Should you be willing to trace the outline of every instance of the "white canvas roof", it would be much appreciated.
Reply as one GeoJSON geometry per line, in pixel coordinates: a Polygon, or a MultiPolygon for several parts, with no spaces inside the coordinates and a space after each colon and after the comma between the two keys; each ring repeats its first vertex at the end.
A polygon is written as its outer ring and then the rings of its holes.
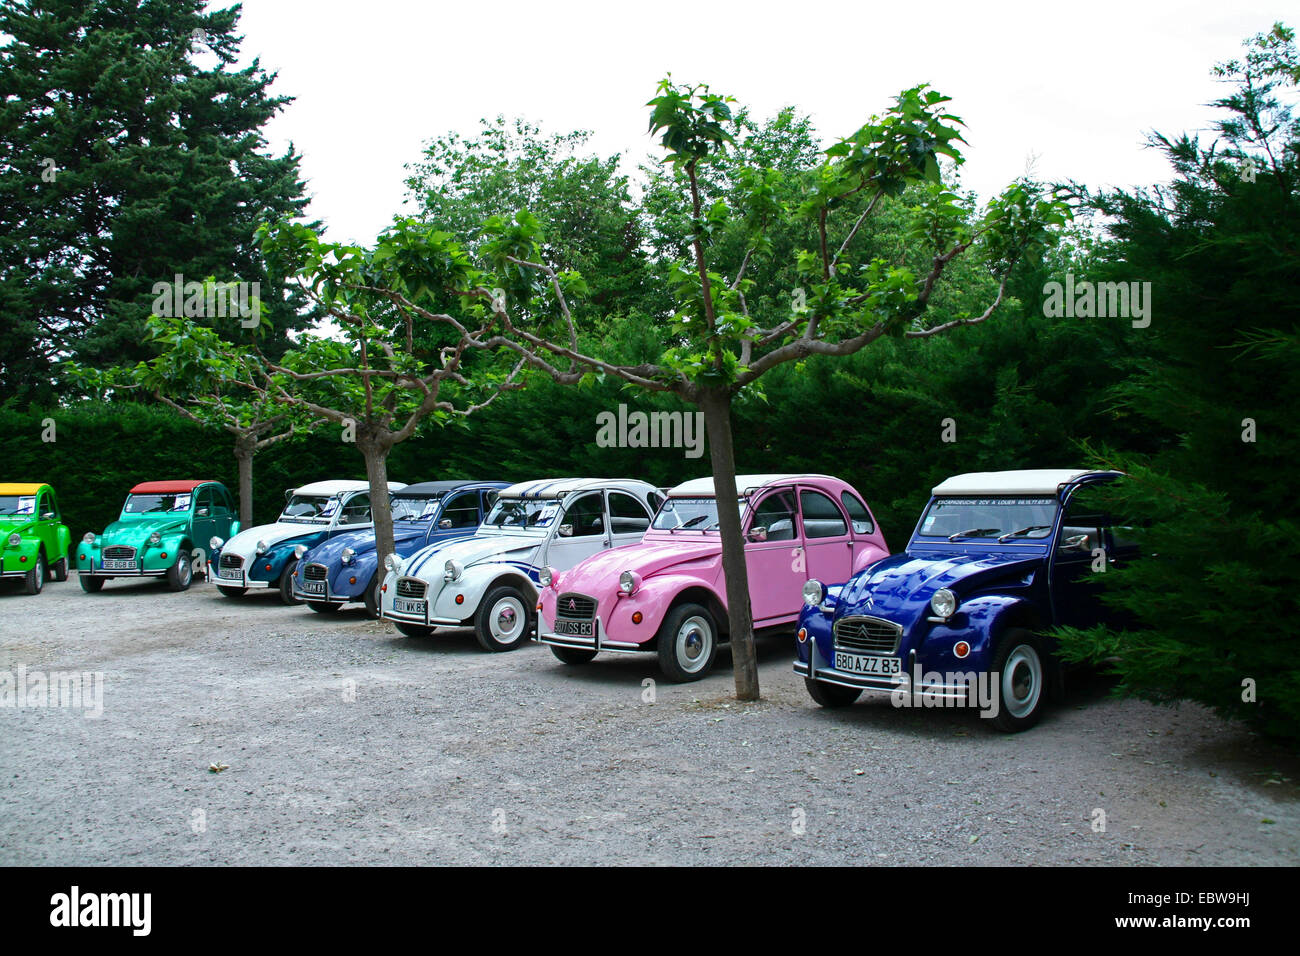
{"type": "Polygon", "coordinates": [[[1103,472],[1074,469],[1039,469],[967,473],[948,478],[932,489],[933,495],[1055,495],[1059,487],[1086,475],[1103,472]]]}
{"type": "Polygon", "coordinates": [[[562,478],[558,479],[540,479],[521,482],[501,490],[499,498],[561,498],[573,492],[609,488],[627,491],[637,494],[654,490],[653,486],[645,482],[631,479],[585,478],[562,478]]]}
{"type": "MultiPolygon", "coordinates": [[[[327,480],[310,483],[294,489],[294,494],[313,495],[325,495],[330,496],[341,493],[369,490],[369,481],[357,480],[327,480]]],[[[390,492],[399,490],[407,486],[403,483],[387,482],[390,492]]]]}
{"type": "MultiPolygon", "coordinates": [[[[739,493],[743,495],[747,490],[760,488],[772,484],[787,483],[803,479],[829,477],[823,475],[797,474],[764,474],[736,475],[736,486],[739,493]]],[[[714,477],[710,476],[685,482],[669,490],[669,497],[715,497],[714,477]]]]}

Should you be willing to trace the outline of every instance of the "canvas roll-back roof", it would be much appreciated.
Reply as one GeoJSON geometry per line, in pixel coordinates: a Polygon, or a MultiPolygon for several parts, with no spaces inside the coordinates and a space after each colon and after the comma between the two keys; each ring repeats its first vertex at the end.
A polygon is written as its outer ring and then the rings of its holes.
{"type": "Polygon", "coordinates": [[[1055,496],[1062,485],[1069,484],[1088,475],[1108,475],[1117,473],[1080,469],[1038,469],[967,473],[948,478],[932,489],[933,495],[985,495],[992,496],[1015,495],[1032,495],[1055,496]]]}
{"type": "Polygon", "coordinates": [[[479,487],[498,487],[503,485],[498,482],[471,480],[457,480],[453,479],[422,482],[405,486],[395,493],[395,497],[414,498],[439,496],[460,488],[479,487]]]}
{"type": "MultiPolygon", "coordinates": [[[[794,473],[792,474],[756,474],[736,476],[736,487],[738,492],[743,495],[750,490],[756,490],[770,485],[781,484],[810,479],[828,479],[829,475],[794,473]]],[[[669,497],[714,497],[716,494],[713,476],[689,480],[672,488],[668,492],[669,497]]]]}
{"type": "Polygon", "coordinates": [[[0,483],[0,495],[10,495],[14,496],[23,495],[33,495],[38,493],[42,489],[48,486],[46,483],[0,483]]]}
{"type": "MultiPolygon", "coordinates": [[[[358,491],[364,491],[369,489],[369,482],[365,480],[325,480],[307,484],[293,489],[294,494],[331,496],[337,494],[358,491]]],[[[388,486],[390,493],[406,488],[405,483],[389,481],[388,486]]]]}
{"type": "Polygon", "coordinates": [[[166,480],[142,482],[130,489],[130,494],[170,494],[190,492],[195,488],[203,484],[214,481],[214,479],[201,479],[199,480],[166,480]]]}

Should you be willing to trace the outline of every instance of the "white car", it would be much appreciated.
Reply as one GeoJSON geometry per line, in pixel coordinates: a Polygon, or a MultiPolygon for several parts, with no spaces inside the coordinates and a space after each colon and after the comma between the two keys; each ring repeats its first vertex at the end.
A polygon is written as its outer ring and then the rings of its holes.
{"type": "MultiPolygon", "coordinates": [[[[330,480],[317,482],[286,491],[286,506],[276,522],[243,530],[225,542],[215,537],[211,540],[210,577],[224,596],[239,598],[250,588],[277,588],[284,604],[302,604],[293,592],[293,578],[300,555],[325,539],[342,533],[371,527],[373,522],[368,481],[358,480],[330,480]]],[[[406,487],[403,483],[388,482],[390,493],[406,487]]]]}
{"type": "Polygon", "coordinates": [[[494,652],[513,649],[528,641],[534,627],[539,585],[544,568],[567,569],[603,550],[639,542],[664,496],[654,486],[638,480],[568,478],[533,480],[503,489],[488,517],[472,537],[428,546],[403,559],[396,555],[385,556],[386,575],[381,588],[381,617],[394,622],[402,633],[414,637],[428,636],[435,627],[473,627],[481,647],[494,652]]]}

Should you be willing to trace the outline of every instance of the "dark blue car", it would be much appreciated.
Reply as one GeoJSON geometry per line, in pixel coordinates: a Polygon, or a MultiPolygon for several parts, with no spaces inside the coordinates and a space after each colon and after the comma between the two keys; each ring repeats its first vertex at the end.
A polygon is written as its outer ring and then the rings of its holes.
{"type": "Polygon", "coordinates": [[[805,677],[808,693],[823,707],[848,706],[865,690],[888,692],[897,706],[978,706],[999,730],[1014,732],[1029,728],[1040,718],[1048,690],[1062,688],[1061,666],[1043,632],[1057,625],[1087,626],[1101,622],[1105,610],[1096,597],[1097,575],[1137,554],[1116,522],[1090,503],[1086,489],[1120,477],[1119,473],[1057,469],[964,474],[937,485],[905,551],[873,563],[841,586],[827,587],[815,580],[807,582],[797,637],[796,672],[805,677]]]}
{"type": "MultiPolygon", "coordinates": [[[[391,500],[396,551],[403,558],[428,545],[473,534],[492,507],[498,492],[509,483],[498,481],[443,480],[409,485],[395,492],[391,500]]],[[[378,566],[373,527],[333,537],[302,553],[294,580],[294,596],[317,612],[331,613],[347,603],[362,602],[370,617],[378,617],[378,590],[385,574],[378,566]]]]}

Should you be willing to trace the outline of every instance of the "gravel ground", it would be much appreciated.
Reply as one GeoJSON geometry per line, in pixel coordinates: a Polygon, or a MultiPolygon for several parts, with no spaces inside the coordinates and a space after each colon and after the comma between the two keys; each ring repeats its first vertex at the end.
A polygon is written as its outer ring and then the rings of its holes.
{"type": "Polygon", "coordinates": [[[1108,698],[1099,678],[1075,684],[1068,701],[1027,734],[1004,737],[967,713],[896,710],[879,697],[833,713],[816,707],[791,669],[788,635],[760,640],[762,702],[735,703],[727,654],[708,679],[684,686],[662,682],[652,659],[611,655],[583,668],[565,667],[539,644],[506,654],[484,654],[467,631],[413,641],[351,609],[328,618],[257,593],[233,602],[203,582],[178,595],[153,582],[110,582],[100,595],[84,595],[73,578],[31,598],[6,588],[0,596],[0,671],[103,671],[103,715],[91,720],[75,709],[0,707],[0,864],[266,864],[577,863],[1295,865],[1300,861],[1300,768],[1293,757],[1194,705],[1171,709],[1108,698]]]}

